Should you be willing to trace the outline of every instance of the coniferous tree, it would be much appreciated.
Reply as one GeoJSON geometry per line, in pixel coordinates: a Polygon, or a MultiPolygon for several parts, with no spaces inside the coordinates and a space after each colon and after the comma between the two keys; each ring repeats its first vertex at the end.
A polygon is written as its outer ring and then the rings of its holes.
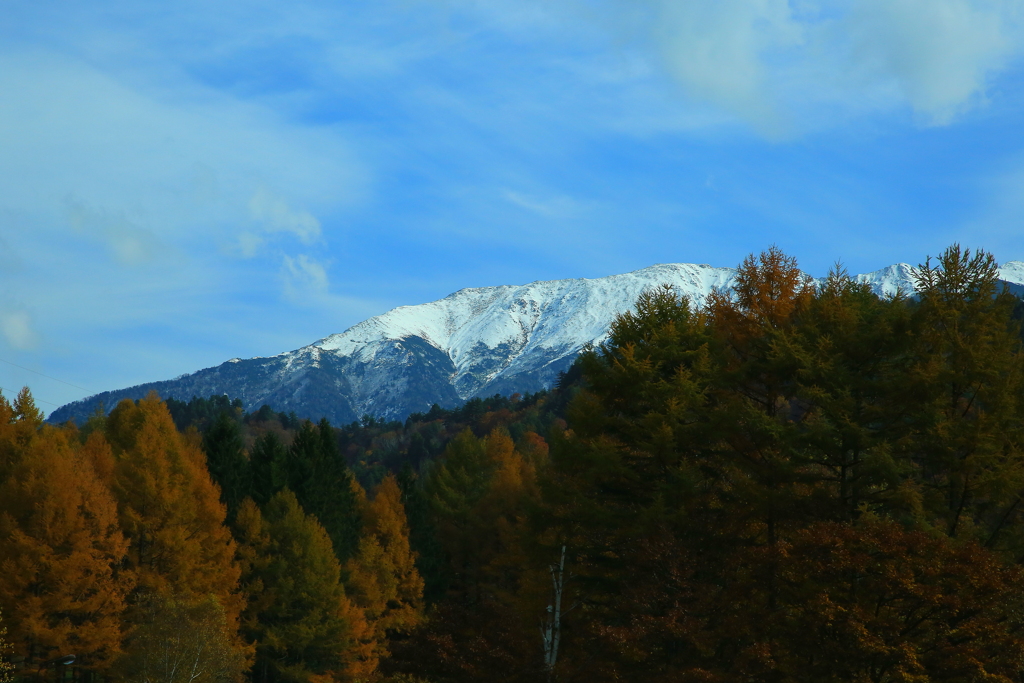
{"type": "Polygon", "coordinates": [[[250,466],[245,454],[241,431],[237,421],[226,411],[221,411],[203,435],[203,447],[205,451],[210,474],[221,488],[221,501],[226,505],[229,517],[233,516],[242,500],[252,489],[250,466]]]}
{"type": "Polygon", "coordinates": [[[430,452],[425,438],[419,432],[415,432],[410,438],[407,452],[408,460],[414,467],[419,467],[421,463],[430,457],[430,452]]]}
{"type": "MultiPolygon", "coordinates": [[[[817,293],[812,291],[792,260],[774,249],[742,264],[735,295],[713,294],[704,309],[694,312],[668,289],[643,295],[634,312],[615,321],[606,347],[581,359],[586,386],[569,409],[571,432],[555,440],[553,477],[544,485],[548,523],[575,553],[576,585],[588,604],[587,618],[575,628],[582,639],[567,660],[592,680],[644,677],[655,681],[653,671],[703,671],[704,678],[770,675],[742,657],[795,644],[767,643],[757,628],[788,601],[786,548],[811,524],[833,520],[856,521],[867,507],[911,523],[928,522],[929,499],[915,491],[949,481],[930,462],[943,450],[931,448],[928,458],[917,454],[941,420],[919,418],[923,395],[948,399],[951,385],[927,384],[919,357],[963,369],[980,367],[977,361],[956,360],[952,344],[939,354],[921,355],[931,335],[915,332],[935,325],[926,294],[919,307],[900,297],[883,301],[836,272],[817,293]],[[721,621],[735,613],[742,622],[721,621]]],[[[1000,461],[988,460],[989,473],[1001,472],[1003,486],[976,497],[971,514],[999,499],[1012,510],[1016,485],[1012,442],[1003,437],[1000,461]]],[[[1007,310],[976,323],[976,331],[1001,336],[1003,382],[1012,381],[1016,373],[1007,310]]],[[[992,288],[977,300],[981,310],[999,306],[992,288]]],[[[964,426],[974,447],[981,420],[968,417],[964,426]]],[[[1005,436],[1017,434],[1010,411],[1002,424],[1005,436]]],[[[987,348],[976,335],[971,351],[987,348]]],[[[1003,411],[1015,402],[993,399],[1003,411]]]]}
{"type": "Polygon", "coordinates": [[[279,491],[289,485],[288,451],[275,432],[269,431],[256,440],[250,453],[249,459],[251,470],[251,496],[260,505],[264,505],[279,491]]]}
{"type": "Polygon", "coordinates": [[[476,514],[481,531],[476,561],[482,566],[482,576],[493,599],[509,602],[519,587],[523,567],[527,561],[524,551],[525,537],[528,533],[526,521],[530,507],[539,500],[535,464],[518,452],[507,430],[497,427],[486,437],[486,454],[494,469],[487,488],[476,507],[476,514]]]}
{"type": "MultiPolygon", "coordinates": [[[[730,603],[748,609],[742,623],[722,624],[735,643],[743,633],[750,635],[728,668],[744,677],[771,676],[804,681],[847,680],[1018,681],[1024,648],[1020,611],[1024,574],[1018,566],[1008,565],[976,543],[957,544],[944,537],[912,530],[869,514],[855,524],[813,523],[791,536],[778,556],[779,609],[771,610],[742,579],[726,590],[730,603]]],[[[748,565],[755,572],[769,563],[756,561],[754,552],[748,565]]]]}
{"type": "Polygon", "coordinates": [[[226,510],[220,499],[220,493],[207,471],[205,457],[197,437],[189,439],[178,433],[167,409],[154,393],[147,398],[136,402],[124,400],[112,411],[106,422],[106,434],[113,448],[115,458],[114,489],[118,504],[121,527],[130,541],[127,564],[138,578],[136,603],[140,606],[153,597],[168,596],[187,602],[200,602],[212,593],[224,609],[229,623],[236,624],[243,604],[238,585],[240,571],[235,561],[235,544],[225,524],[226,510]]]}
{"type": "Polygon", "coordinates": [[[41,423],[41,415],[33,412],[30,393],[22,392],[14,407],[0,396],[0,592],[0,603],[7,607],[6,617],[11,627],[11,641],[31,665],[72,651],[79,656],[78,666],[89,671],[103,671],[120,649],[125,598],[133,583],[133,574],[120,568],[128,545],[118,526],[117,507],[111,493],[80,446],[75,429],[58,429],[41,423]]]}
{"type": "Polygon", "coordinates": [[[443,593],[446,586],[446,580],[443,551],[437,538],[436,528],[431,515],[430,506],[422,485],[422,481],[413,470],[410,463],[406,462],[396,479],[401,491],[403,505],[409,528],[410,547],[416,556],[416,564],[418,571],[424,582],[424,600],[429,603],[437,600],[443,593]]]}
{"type": "Polygon", "coordinates": [[[295,496],[288,488],[271,498],[263,515],[251,499],[243,502],[236,523],[240,539],[240,555],[244,571],[243,582],[249,601],[243,620],[245,632],[256,643],[256,661],[251,675],[257,683],[284,681],[307,681],[313,676],[334,676],[347,680],[372,673],[376,660],[373,640],[361,610],[350,602],[341,583],[341,569],[327,533],[314,517],[304,513],[295,496]]]}
{"type": "Polygon", "coordinates": [[[336,553],[340,561],[344,562],[356,552],[360,531],[359,505],[352,474],[339,451],[333,429],[327,420],[323,418],[317,426],[308,421],[301,425],[290,448],[289,480],[295,488],[295,495],[304,509],[318,519],[330,535],[336,553]]]}
{"type": "Polygon", "coordinates": [[[498,427],[481,440],[465,429],[448,446],[444,456],[430,472],[426,493],[447,559],[448,591],[437,601],[423,630],[415,636],[418,642],[398,641],[394,666],[408,672],[424,673],[445,680],[478,680],[499,671],[504,680],[535,680],[541,673],[540,647],[523,634],[534,634],[539,608],[532,593],[523,601],[518,600],[527,558],[523,550],[528,504],[537,497],[534,464],[517,452],[507,430],[498,427]],[[444,643],[459,643],[454,649],[444,643]]]}
{"type": "Polygon", "coordinates": [[[467,429],[458,434],[446,447],[444,458],[431,469],[426,485],[426,491],[435,521],[439,540],[448,558],[449,587],[466,595],[474,594],[479,584],[479,568],[475,560],[475,551],[479,540],[476,536],[478,525],[473,510],[485,492],[494,466],[486,458],[486,443],[467,429]]]}
{"type": "Polygon", "coordinates": [[[800,323],[779,341],[780,355],[788,357],[794,370],[794,411],[798,413],[800,425],[794,457],[803,470],[804,479],[813,487],[813,509],[806,512],[820,519],[854,519],[863,506],[904,513],[914,506],[905,500],[910,491],[899,483],[908,473],[907,465],[896,458],[892,449],[904,438],[909,405],[906,378],[910,366],[915,337],[907,298],[901,294],[885,299],[875,296],[866,285],[856,284],[843,269],[837,268],[832,271],[804,311],[800,323]]]}
{"type": "MultiPolygon", "coordinates": [[[[448,589],[417,636],[394,647],[400,668],[448,681],[535,680],[545,672],[529,666],[536,640],[539,578],[564,546],[569,570],[565,599],[574,607],[562,621],[563,641],[553,679],[589,681],[801,681],[846,680],[1019,681],[1022,576],[1012,563],[1024,556],[1024,526],[1020,451],[1021,355],[1016,302],[999,293],[992,259],[952,249],[922,271],[921,297],[877,297],[838,268],[815,289],[790,258],[774,248],[741,264],[735,294],[715,293],[697,310],[667,287],[649,292],[613,324],[606,344],[579,359],[566,430],[552,429],[549,465],[530,448],[509,449],[498,433],[482,440],[464,431],[429,469],[423,491],[447,559],[448,589]]],[[[476,401],[457,414],[482,432],[504,418],[476,401]]],[[[402,478],[403,490],[417,492],[410,468],[402,478]]]]}
{"type": "Polygon", "coordinates": [[[723,437],[715,446],[732,473],[735,490],[733,504],[746,506],[759,527],[760,540],[774,545],[783,527],[793,522],[791,516],[801,514],[802,500],[794,500],[795,484],[803,479],[797,434],[802,413],[797,400],[796,369],[793,357],[783,352],[784,341],[793,331],[812,302],[814,291],[809,278],[798,268],[796,260],[774,247],[756,257],[750,256],[739,266],[734,296],[715,295],[709,298],[708,312],[717,342],[719,376],[714,397],[715,410],[709,416],[713,431],[723,437]]]}
{"type": "Polygon", "coordinates": [[[7,629],[3,623],[2,610],[0,610],[0,683],[10,683],[12,679],[11,673],[15,667],[6,659],[11,648],[6,641],[7,629]]]}
{"type": "Polygon", "coordinates": [[[981,251],[973,253],[954,244],[939,257],[935,266],[928,261],[919,268],[920,304],[916,312],[920,350],[911,378],[917,392],[912,423],[916,433],[907,455],[922,469],[923,503],[933,521],[952,537],[965,533],[991,545],[1003,546],[1020,558],[1024,552],[1024,531],[1021,527],[1020,491],[1024,489],[1024,359],[1021,348],[1019,323],[1012,316],[1016,298],[1000,289],[996,264],[991,255],[981,251]]]}
{"type": "Polygon", "coordinates": [[[390,635],[407,633],[419,623],[422,616],[423,580],[417,570],[415,553],[410,549],[408,525],[401,499],[401,491],[394,476],[389,474],[374,491],[372,499],[364,502],[362,514],[364,525],[356,554],[348,563],[348,578],[346,583],[353,601],[363,609],[372,629],[381,656],[387,655],[387,639],[390,635]]]}

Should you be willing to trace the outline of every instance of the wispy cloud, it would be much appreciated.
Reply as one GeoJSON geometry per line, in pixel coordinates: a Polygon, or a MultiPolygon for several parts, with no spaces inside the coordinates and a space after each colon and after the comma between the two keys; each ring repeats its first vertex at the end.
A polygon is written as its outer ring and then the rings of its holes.
{"type": "Polygon", "coordinates": [[[306,245],[311,244],[321,236],[321,224],[313,215],[306,211],[292,209],[283,198],[272,193],[264,187],[260,187],[249,200],[249,211],[252,218],[259,223],[263,230],[270,233],[279,232],[290,233],[306,245]]]}
{"type": "Polygon", "coordinates": [[[578,217],[582,211],[581,203],[567,196],[539,197],[517,191],[507,189],[502,191],[502,196],[511,203],[519,207],[546,218],[561,219],[578,217]]]}
{"type": "Polygon", "coordinates": [[[12,311],[0,311],[0,329],[8,345],[18,350],[30,350],[36,347],[39,342],[39,336],[35,330],[30,314],[22,309],[12,311]]]}
{"type": "Polygon", "coordinates": [[[777,53],[801,48],[805,40],[803,26],[793,18],[789,3],[785,0],[727,0],[681,3],[664,1],[649,3],[654,17],[651,31],[670,74],[679,81],[689,95],[715,104],[754,123],[763,130],[774,131],[781,125],[773,94],[770,59],[777,53]]]}
{"type": "Polygon", "coordinates": [[[106,245],[116,261],[121,264],[131,266],[140,266],[166,253],[166,249],[152,231],[144,228],[121,211],[113,211],[91,207],[81,200],[70,196],[65,203],[65,210],[68,221],[73,229],[100,240],[106,245]]]}
{"type": "MultiPolygon", "coordinates": [[[[598,7],[575,0],[538,1],[524,0],[512,6],[503,2],[490,3],[486,12],[495,24],[511,32],[554,39],[554,34],[584,36],[592,42],[594,27],[612,36],[623,62],[613,68],[622,74],[622,64],[633,62],[634,82],[648,80],[658,69],[674,80],[691,103],[710,103],[728,117],[703,119],[703,124],[720,125],[739,118],[767,136],[801,134],[810,126],[835,125],[851,117],[888,112],[909,106],[926,125],[945,125],[982,103],[992,78],[1024,53],[1024,3],[1020,0],[631,0],[613,0],[598,7]],[[637,68],[645,59],[653,69],[637,68]]],[[[703,118],[662,116],[665,123],[684,120],[700,126],[703,118]]],[[[468,1],[447,3],[464,11],[477,4],[468,1]]]]}
{"type": "MultiPolygon", "coordinates": [[[[0,51],[0,125],[5,137],[5,171],[0,169],[0,206],[35,213],[47,202],[60,207],[68,195],[91,212],[86,221],[118,235],[145,228],[157,238],[178,240],[187,233],[208,237],[256,220],[264,231],[287,231],[306,242],[316,238],[322,230],[312,210],[335,210],[351,199],[363,173],[345,137],[328,130],[287,122],[265,107],[249,103],[189,81],[178,82],[172,94],[163,82],[138,84],[95,69],[83,61],[39,50],[17,53],[0,51]],[[149,225],[141,226],[139,216],[148,217],[149,225]],[[305,206],[301,211],[290,208],[292,203],[305,206]]],[[[124,245],[124,256],[129,257],[133,248],[124,245]]]]}
{"type": "Polygon", "coordinates": [[[284,290],[287,297],[294,301],[303,302],[322,297],[328,293],[329,281],[325,265],[304,253],[294,257],[284,256],[282,273],[284,282],[284,290]]]}
{"type": "Polygon", "coordinates": [[[983,101],[989,79],[1011,60],[1019,56],[1023,49],[1020,20],[1024,4],[1016,0],[858,0],[843,23],[850,36],[853,66],[881,82],[890,81],[898,94],[931,123],[947,124],[960,114],[983,101]]]}

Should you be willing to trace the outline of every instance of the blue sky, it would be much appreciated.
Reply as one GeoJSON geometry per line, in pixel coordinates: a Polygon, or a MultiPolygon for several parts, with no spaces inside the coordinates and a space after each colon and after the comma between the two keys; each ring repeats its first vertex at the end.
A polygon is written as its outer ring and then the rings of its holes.
{"type": "Polygon", "coordinates": [[[1024,258],[1024,0],[378,0],[362,2],[65,2],[9,0],[0,21],[0,321],[0,384],[8,395],[27,383],[45,410],[92,393],[171,377],[237,357],[274,354],[306,344],[392,307],[434,300],[460,288],[620,273],[663,261],[730,266],[775,242],[816,276],[840,259],[855,273],[899,262],[919,263],[954,241],[990,250],[1000,262],[1024,258]]]}

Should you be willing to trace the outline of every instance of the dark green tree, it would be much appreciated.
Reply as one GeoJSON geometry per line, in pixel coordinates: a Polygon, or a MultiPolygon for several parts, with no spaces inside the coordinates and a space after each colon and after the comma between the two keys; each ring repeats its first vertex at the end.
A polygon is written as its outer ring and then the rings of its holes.
{"type": "Polygon", "coordinates": [[[327,533],[312,515],[305,514],[293,493],[287,488],[272,497],[263,514],[251,500],[243,501],[235,524],[243,573],[242,583],[249,600],[243,616],[243,630],[256,646],[256,660],[251,677],[258,683],[272,683],[277,681],[306,682],[313,675],[340,677],[358,668],[369,629],[360,610],[350,603],[341,580],[341,569],[327,533]]]}
{"type": "Polygon", "coordinates": [[[289,456],[289,479],[300,503],[307,512],[316,516],[330,536],[336,553],[340,561],[344,562],[354,554],[358,546],[360,529],[359,499],[353,476],[339,450],[334,430],[325,418],[315,425],[306,420],[300,427],[292,444],[289,456]]]}
{"type": "Polygon", "coordinates": [[[288,450],[274,431],[269,431],[256,440],[250,453],[249,460],[252,475],[251,494],[253,499],[261,506],[265,505],[277,492],[288,486],[289,478],[289,457],[288,450]]]}
{"type": "Polygon", "coordinates": [[[246,456],[242,434],[238,421],[228,411],[221,411],[203,435],[203,446],[207,456],[207,462],[210,473],[221,489],[221,501],[227,506],[229,519],[234,516],[243,498],[248,495],[252,487],[252,474],[249,461],[246,456]]]}
{"type": "Polygon", "coordinates": [[[789,418],[800,423],[794,438],[793,458],[808,488],[807,515],[822,519],[854,519],[864,505],[906,516],[914,506],[905,499],[909,493],[898,485],[910,473],[906,464],[893,457],[893,446],[907,436],[905,426],[910,405],[906,381],[915,341],[908,299],[903,294],[883,299],[874,295],[868,286],[854,282],[843,268],[834,268],[806,307],[798,322],[776,340],[777,352],[792,369],[793,394],[789,418]]]}
{"type": "Polygon", "coordinates": [[[409,527],[409,539],[411,548],[416,554],[416,566],[424,581],[424,597],[429,603],[441,597],[446,587],[446,580],[443,551],[438,540],[435,524],[431,516],[429,503],[423,491],[421,480],[413,470],[409,462],[406,462],[396,478],[402,494],[402,500],[409,527]]]}
{"type": "Polygon", "coordinates": [[[1021,492],[1024,488],[1024,355],[1021,348],[1020,323],[1012,318],[1017,298],[1002,290],[994,257],[983,251],[973,253],[955,244],[940,255],[933,266],[930,260],[919,268],[920,303],[915,312],[919,344],[914,368],[909,378],[915,391],[911,421],[913,437],[903,451],[919,468],[926,522],[935,525],[951,536],[973,535],[989,546],[1005,548],[1018,557],[1024,556],[1024,530],[1021,492]]]}

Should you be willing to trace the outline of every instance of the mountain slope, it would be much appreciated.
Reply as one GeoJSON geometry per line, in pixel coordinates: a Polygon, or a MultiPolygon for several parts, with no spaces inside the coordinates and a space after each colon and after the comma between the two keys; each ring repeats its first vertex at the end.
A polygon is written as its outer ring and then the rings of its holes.
{"type": "MultiPolygon", "coordinates": [[[[715,288],[731,287],[736,269],[689,264],[660,264],[629,273],[594,279],[575,279],[535,282],[526,285],[462,289],[440,300],[415,306],[399,307],[299,349],[268,358],[237,359],[181,377],[103,393],[61,407],[48,418],[54,422],[86,419],[101,403],[108,409],[124,398],[141,398],[154,389],[161,397],[183,399],[222,393],[242,400],[246,410],[255,410],[264,404],[305,417],[326,417],[336,423],[347,423],[365,414],[396,420],[436,404],[451,408],[474,396],[531,392],[550,387],[585,345],[603,342],[613,317],[631,308],[642,291],[668,283],[698,302],[715,288]]],[[[904,263],[856,277],[882,296],[913,289],[913,268],[904,263]]],[[[1024,285],[1024,262],[1010,262],[1001,269],[1001,276],[1009,283],[1024,285]]]]}

